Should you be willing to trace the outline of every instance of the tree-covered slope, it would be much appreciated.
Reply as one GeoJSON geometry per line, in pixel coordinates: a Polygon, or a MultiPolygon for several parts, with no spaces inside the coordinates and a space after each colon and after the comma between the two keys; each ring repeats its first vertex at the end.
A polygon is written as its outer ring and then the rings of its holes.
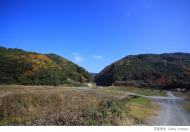
{"type": "Polygon", "coordinates": [[[57,55],[53,54],[46,54],[48,55],[41,54],[34,52],[27,52],[20,49],[16,49],[0,47],[0,73],[1,71],[0,78],[0,84],[13,84],[34,85],[54,85],[56,86],[60,84],[64,84],[67,83],[67,78],[73,79],[74,81],[79,82],[84,82],[86,81],[91,82],[93,81],[93,77],[83,68],[57,55]]]}
{"type": "Polygon", "coordinates": [[[85,69],[81,67],[66,59],[54,54],[46,54],[46,56],[58,64],[63,70],[64,71],[68,72],[67,73],[67,76],[71,79],[73,79],[75,81],[85,82],[86,81],[91,82],[95,81],[94,80],[90,73],[85,70],[85,69]]]}
{"type": "Polygon", "coordinates": [[[95,82],[100,85],[110,85],[116,81],[120,81],[141,80],[146,80],[153,76],[154,79],[161,78],[169,78],[177,80],[190,81],[190,54],[188,53],[171,53],[169,54],[143,54],[132,56],[127,56],[121,60],[117,61],[106,67],[95,77],[95,82]]]}

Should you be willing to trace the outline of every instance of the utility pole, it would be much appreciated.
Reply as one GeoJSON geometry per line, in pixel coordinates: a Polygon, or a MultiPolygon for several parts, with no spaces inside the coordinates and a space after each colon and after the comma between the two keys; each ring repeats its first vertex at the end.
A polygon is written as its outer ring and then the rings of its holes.
{"type": "Polygon", "coordinates": [[[165,62],[165,66],[167,66],[166,60],[165,62]]]}

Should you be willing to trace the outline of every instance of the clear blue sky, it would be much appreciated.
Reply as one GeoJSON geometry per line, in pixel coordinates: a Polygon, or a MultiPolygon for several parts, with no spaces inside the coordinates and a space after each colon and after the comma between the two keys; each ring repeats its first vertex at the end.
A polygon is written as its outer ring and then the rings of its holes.
{"type": "Polygon", "coordinates": [[[154,53],[158,54],[162,53],[181,52],[185,52],[190,53],[190,0],[0,0],[0,46],[11,48],[16,48],[41,53],[53,53],[61,56],[83,67],[90,72],[99,72],[108,65],[128,55],[134,55],[146,53],[154,53]]]}

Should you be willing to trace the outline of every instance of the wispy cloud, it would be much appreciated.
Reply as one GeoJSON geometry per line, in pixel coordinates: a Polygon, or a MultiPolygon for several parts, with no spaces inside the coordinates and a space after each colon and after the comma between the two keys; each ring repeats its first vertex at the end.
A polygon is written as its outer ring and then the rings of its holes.
{"type": "Polygon", "coordinates": [[[129,17],[131,15],[130,12],[127,12],[127,15],[126,13],[125,18],[129,17]]]}
{"type": "Polygon", "coordinates": [[[74,60],[77,62],[85,61],[85,59],[83,57],[75,56],[74,60]]]}
{"type": "Polygon", "coordinates": [[[93,55],[92,57],[96,59],[99,59],[104,60],[106,59],[101,56],[93,55]]]}
{"type": "Polygon", "coordinates": [[[173,20],[172,23],[175,23],[176,21],[177,20],[173,20]]]}
{"type": "Polygon", "coordinates": [[[73,55],[77,55],[77,53],[72,53],[74,54],[70,54],[73,55]]]}
{"type": "Polygon", "coordinates": [[[98,56],[94,55],[91,57],[99,59],[103,57],[102,56],[98,56]]]}
{"type": "Polygon", "coordinates": [[[74,54],[70,54],[76,56],[74,57],[74,61],[77,62],[86,61],[84,60],[87,60],[82,57],[80,57],[80,55],[76,53],[72,53],[74,54]]]}

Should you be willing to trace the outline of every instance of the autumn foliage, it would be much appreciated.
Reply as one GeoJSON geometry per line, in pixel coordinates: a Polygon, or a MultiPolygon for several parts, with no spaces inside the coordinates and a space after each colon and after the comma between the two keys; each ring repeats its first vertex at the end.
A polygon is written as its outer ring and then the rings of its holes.
{"type": "Polygon", "coordinates": [[[40,54],[33,52],[27,52],[20,49],[10,49],[12,48],[7,49],[3,47],[0,47],[0,70],[2,74],[0,76],[0,83],[3,84],[13,84],[34,85],[54,85],[56,86],[60,84],[66,84],[67,82],[67,78],[73,79],[75,82],[79,82],[81,79],[85,81],[82,82],[86,82],[87,78],[91,83],[93,81],[93,77],[84,69],[73,63],[57,55],[53,54],[40,54]]]}
{"type": "Polygon", "coordinates": [[[146,83],[160,82],[159,83],[159,85],[163,85],[170,84],[170,80],[175,81],[186,83],[190,82],[190,54],[188,53],[173,53],[165,54],[167,53],[163,54],[146,54],[134,55],[127,56],[105,67],[95,78],[95,82],[99,85],[104,85],[106,86],[111,85],[116,81],[126,81],[137,80],[141,80],[146,83]]]}

